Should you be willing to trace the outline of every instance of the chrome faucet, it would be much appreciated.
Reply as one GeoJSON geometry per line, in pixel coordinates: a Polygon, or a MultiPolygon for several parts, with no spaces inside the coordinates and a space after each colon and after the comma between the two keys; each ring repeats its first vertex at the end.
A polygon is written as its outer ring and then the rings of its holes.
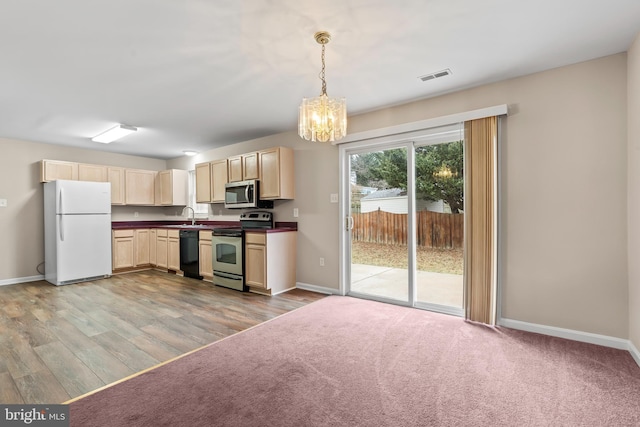
{"type": "Polygon", "coordinates": [[[183,214],[186,209],[191,209],[192,215],[191,224],[192,226],[195,225],[195,212],[193,208],[189,206],[186,206],[183,210],[183,214]]]}

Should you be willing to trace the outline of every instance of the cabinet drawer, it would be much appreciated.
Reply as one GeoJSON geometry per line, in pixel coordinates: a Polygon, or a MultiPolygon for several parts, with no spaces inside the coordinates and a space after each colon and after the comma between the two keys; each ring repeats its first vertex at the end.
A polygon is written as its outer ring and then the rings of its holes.
{"type": "Polygon", "coordinates": [[[113,236],[114,238],[133,237],[134,235],[134,231],[133,229],[130,229],[126,230],[113,230],[113,236]]]}
{"type": "Polygon", "coordinates": [[[266,245],[266,233],[245,233],[245,243],[250,244],[266,245]]]}
{"type": "Polygon", "coordinates": [[[168,230],[166,229],[157,229],[157,236],[160,237],[167,237],[167,234],[168,230]]]}
{"type": "Polygon", "coordinates": [[[175,229],[169,229],[171,230],[167,230],[167,236],[170,238],[179,238],[179,231],[181,230],[175,229]]]}
{"type": "Polygon", "coordinates": [[[212,239],[212,231],[210,230],[202,230],[200,231],[199,232],[199,240],[211,241],[212,239]]]}

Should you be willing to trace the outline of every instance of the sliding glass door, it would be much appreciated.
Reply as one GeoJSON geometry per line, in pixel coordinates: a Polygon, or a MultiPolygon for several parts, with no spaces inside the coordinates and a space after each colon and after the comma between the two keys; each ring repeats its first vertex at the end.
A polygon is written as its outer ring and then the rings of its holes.
{"type": "Polygon", "coordinates": [[[463,316],[464,179],[463,126],[459,124],[430,130],[405,141],[391,141],[346,150],[345,177],[350,187],[344,201],[349,208],[345,222],[348,239],[348,247],[344,254],[347,259],[346,290],[350,295],[430,309],[463,316]]]}
{"type": "Polygon", "coordinates": [[[409,302],[408,248],[407,243],[408,231],[406,222],[409,203],[407,192],[407,147],[355,152],[349,155],[350,214],[351,228],[350,293],[376,299],[387,299],[405,303],[409,302]]]}
{"type": "Polygon", "coordinates": [[[434,308],[438,306],[440,311],[460,312],[463,308],[463,280],[464,260],[463,256],[464,238],[464,144],[459,133],[454,132],[449,136],[455,140],[415,146],[416,215],[416,286],[416,304],[434,308]]]}

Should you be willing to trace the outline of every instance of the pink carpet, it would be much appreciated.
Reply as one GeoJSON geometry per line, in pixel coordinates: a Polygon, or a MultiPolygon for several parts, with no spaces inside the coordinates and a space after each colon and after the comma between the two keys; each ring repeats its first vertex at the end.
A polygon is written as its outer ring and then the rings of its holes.
{"type": "Polygon", "coordinates": [[[73,403],[70,407],[70,426],[492,426],[640,426],[640,370],[628,352],[508,329],[494,329],[466,322],[456,317],[347,297],[331,296],[213,344],[199,351],[73,403]]]}

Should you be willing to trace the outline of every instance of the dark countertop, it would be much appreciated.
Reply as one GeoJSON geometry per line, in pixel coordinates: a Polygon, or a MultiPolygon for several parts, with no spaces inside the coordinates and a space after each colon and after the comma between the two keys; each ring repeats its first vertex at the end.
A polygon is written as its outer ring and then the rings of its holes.
{"type": "MultiPolygon", "coordinates": [[[[151,228],[167,228],[180,229],[203,230],[212,230],[216,228],[240,228],[240,221],[221,221],[199,220],[195,222],[201,227],[190,227],[191,221],[181,221],[112,221],[112,230],[151,228]]],[[[297,222],[275,222],[273,229],[245,229],[245,231],[252,232],[262,232],[267,233],[282,232],[297,231],[297,222]]]]}

